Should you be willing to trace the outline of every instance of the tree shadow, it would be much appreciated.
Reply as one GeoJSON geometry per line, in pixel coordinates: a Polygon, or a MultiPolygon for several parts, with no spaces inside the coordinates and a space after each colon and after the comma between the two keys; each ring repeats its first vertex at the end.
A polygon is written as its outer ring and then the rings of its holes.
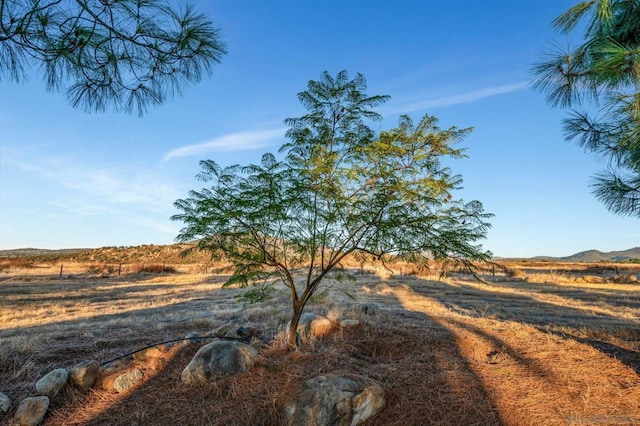
{"type": "Polygon", "coordinates": [[[57,408],[46,424],[56,424],[63,420],[69,425],[121,425],[138,424],[171,425],[284,425],[284,406],[309,378],[328,373],[344,375],[365,383],[375,381],[382,384],[387,394],[387,405],[384,411],[363,424],[393,426],[420,424],[456,425],[461,424],[499,425],[503,423],[480,379],[474,373],[455,345],[455,338],[449,330],[427,316],[419,313],[405,312],[401,314],[381,313],[357,327],[343,329],[337,328],[323,337],[307,341],[298,352],[289,352],[274,345],[262,347],[260,364],[247,373],[205,384],[187,385],[180,382],[180,374],[197,349],[197,345],[180,349],[159,371],[147,375],[146,381],[130,392],[118,395],[104,391],[97,391],[84,397],[81,404],[57,408]]]}
{"type": "MultiPolygon", "coordinates": [[[[532,286],[526,288],[531,295],[524,294],[519,283],[504,283],[468,284],[457,282],[416,281],[411,287],[415,293],[435,300],[452,312],[471,317],[483,317],[505,321],[515,321],[532,326],[544,333],[549,333],[588,345],[611,357],[615,358],[635,371],[640,372],[640,352],[633,347],[625,348],[607,338],[613,335],[620,340],[629,340],[631,346],[640,341],[640,322],[635,319],[605,313],[596,309],[592,304],[602,300],[602,295],[592,294],[587,290],[571,290],[574,300],[568,298],[560,292],[562,299],[546,301],[541,298],[532,286]],[[564,301],[584,303],[584,307],[572,307],[562,303],[564,301]],[[578,332],[596,334],[599,338],[578,336],[578,332]],[[509,292],[510,287],[514,292],[509,292]]],[[[616,308],[638,309],[638,300],[625,293],[614,296],[616,308]]],[[[558,286],[542,285],[541,291],[547,294],[554,294],[553,288],[564,289],[558,286]]]]}
{"type": "MultiPolygon", "coordinates": [[[[220,297],[210,290],[191,291],[185,300],[172,300],[163,305],[146,308],[152,300],[142,292],[168,286],[142,285],[139,290],[131,287],[117,289],[113,297],[106,297],[103,302],[92,304],[89,290],[84,293],[87,300],[75,299],[69,301],[75,306],[80,306],[83,315],[72,319],[53,319],[47,322],[47,309],[62,302],[55,297],[36,297],[32,303],[22,300],[0,300],[0,308],[7,313],[23,304],[38,314],[42,321],[25,321],[23,325],[0,329],[0,388],[15,400],[32,394],[35,381],[54,368],[70,368],[79,362],[92,359],[104,362],[154,343],[180,338],[191,332],[208,333],[216,324],[220,325],[237,316],[242,307],[233,300],[234,289],[220,297]],[[104,314],[103,303],[120,302],[124,309],[104,314]]],[[[78,291],[82,292],[81,283],[77,283],[78,291]]],[[[67,289],[62,287],[61,292],[68,293],[67,289]]],[[[50,290],[41,291],[40,296],[50,290]]]]}
{"type": "MultiPolygon", "coordinates": [[[[425,310],[418,312],[407,309],[395,293],[376,290],[370,294],[392,308],[369,322],[366,316],[361,327],[340,330],[311,343],[296,355],[263,348],[264,360],[250,373],[204,385],[188,386],[181,384],[178,376],[197,348],[192,346],[175,354],[162,368],[147,374],[146,381],[129,393],[116,395],[95,391],[77,398],[77,404],[55,407],[49,425],[68,418],[63,424],[245,424],[257,425],[282,424],[282,400],[291,396],[309,377],[330,372],[361,377],[382,383],[387,391],[388,408],[366,424],[405,425],[420,419],[420,424],[505,424],[504,418],[497,408],[490,389],[472,369],[473,360],[467,357],[457,341],[455,327],[462,329],[502,351],[533,376],[552,382],[553,372],[508,345],[504,340],[454,316],[443,317],[425,310]],[[222,409],[209,409],[222,404],[222,409]]],[[[207,290],[192,292],[190,300],[162,307],[144,308],[121,313],[93,315],[90,319],[72,320],[25,327],[13,332],[37,336],[48,335],[49,355],[42,355],[39,377],[50,367],[70,366],[80,361],[95,358],[99,352],[101,362],[122,354],[125,341],[132,350],[157,341],[158,330],[147,333],[128,329],[134,323],[138,331],[147,327],[153,330],[163,310],[170,309],[173,314],[164,331],[171,337],[193,330],[192,318],[195,312],[205,313],[222,301],[207,290]],[[99,340],[105,347],[97,348],[95,337],[90,337],[91,343],[78,347],[79,333],[98,325],[113,322],[113,334],[99,340]]],[[[633,329],[636,323],[632,320],[608,315],[595,315],[585,310],[548,303],[521,293],[513,294],[497,291],[489,286],[422,280],[414,278],[382,280],[374,276],[367,276],[354,285],[393,290],[408,285],[417,294],[436,301],[445,309],[475,318],[485,317],[531,325],[541,331],[562,335],[554,327],[601,327],[603,321],[633,329]]],[[[612,343],[563,334],[567,338],[590,345],[609,355],[625,356],[619,360],[638,371],[637,352],[618,347],[612,343]]]]}

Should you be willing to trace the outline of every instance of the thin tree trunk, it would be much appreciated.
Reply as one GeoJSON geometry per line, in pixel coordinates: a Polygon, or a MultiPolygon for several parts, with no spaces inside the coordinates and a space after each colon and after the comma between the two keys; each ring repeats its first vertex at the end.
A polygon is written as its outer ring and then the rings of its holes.
{"type": "Polygon", "coordinates": [[[302,310],[294,307],[293,313],[290,326],[288,332],[288,339],[287,343],[290,350],[297,350],[297,329],[299,322],[301,316],[302,310]]]}

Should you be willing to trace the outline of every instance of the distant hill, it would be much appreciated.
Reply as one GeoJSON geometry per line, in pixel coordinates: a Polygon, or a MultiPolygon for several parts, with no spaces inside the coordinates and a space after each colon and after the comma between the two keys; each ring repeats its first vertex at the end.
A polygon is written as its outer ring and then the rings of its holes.
{"type": "Polygon", "coordinates": [[[38,261],[56,261],[69,260],[79,262],[112,263],[159,262],[179,263],[205,262],[211,258],[209,254],[196,251],[184,257],[183,252],[193,246],[189,244],[157,245],[151,245],[107,247],[88,249],[65,249],[53,250],[29,248],[6,250],[0,250],[0,258],[25,258],[38,261]]]}
{"type": "Polygon", "coordinates": [[[640,247],[637,247],[622,251],[603,252],[596,250],[591,250],[580,252],[570,256],[559,258],[562,260],[576,262],[595,262],[608,261],[617,262],[632,259],[640,259],[640,247]]]}
{"type": "Polygon", "coordinates": [[[91,249],[81,248],[59,249],[48,249],[26,248],[18,249],[0,250],[0,257],[34,257],[41,256],[50,257],[65,256],[74,254],[91,249]]]}
{"type": "MultiPolygon", "coordinates": [[[[93,249],[77,248],[52,250],[44,249],[29,248],[6,250],[0,250],[0,258],[22,257],[43,260],[58,260],[67,259],[82,262],[105,262],[109,263],[128,262],[141,262],[150,261],[180,263],[194,261],[206,262],[210,255],[200,252],[195,252],[184,258],[181,253],[192,245],[186,244],[174,244],[172,245],[147,245],[124,247],[106,247],[93,249]]],[[[596,263],[601,262],[621,262],[633,259],[640,259],[640,246],[622,251],[603,252],[596,250],[588,250],[564,257],[537,256],[527,259],[500,258],[502,259],[544,261],[596,263]]]]}
{"type": "Polygon", "coordinates": [[[529,260],[546,261],[582,262],[585,263],[610,262],[620,262],[635,259],[640,259],[640,247],[636,247],[627,250],[621,251],[602,252],[598,250],[589,250],[577,253],[569,256],[563,257],[537,256],[529,260]]]}

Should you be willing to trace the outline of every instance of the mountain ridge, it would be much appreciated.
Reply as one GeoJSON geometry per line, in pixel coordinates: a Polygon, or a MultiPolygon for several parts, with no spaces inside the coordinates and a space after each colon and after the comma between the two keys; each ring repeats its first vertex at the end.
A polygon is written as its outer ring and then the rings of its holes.
{"type": "Polygon", "coordinates": [[[640,259],[640,247],[635,247],[630,249],[604,252],[594,249],[579,252],[569,256],[558,257],[546,256],[536,256],[529,259],[531,260],[543,260],[554,261],[577,262],[591,263],[598,262],[618,262],[636,259],[640,259]]]}
{"type": "MultiPolygon", "coordinates": [[[[126,247],[77,248],[61,249],[44,249],[32,248],[10,249],[0,250],[0,257],[20,257],[57,258],[76,257],[83,258],[77,260],[89,260],[84,258],[94,253],[103,253],[106,251],[113,255],[119,253],[116,257],[121,258],[125,257],[130,258],[132,254],[141,255],[147,252],[158,254],[161,252],[166,255],[168,250],[173,255],[180,249],[185,249],[184,245],[145,245],[126,247]]],[[[521,260],[575,262],[593,263],[602,262],[621,262],[636,259],[640,259],[640,246],[629,249],[605,252],[594,249],[579,252],[569,256],[560,257],[546,256],[538,256],[527,258],[516,258],[521,260]]],[[[506,257],[497,257],[497,259],[517,259],[506,257]]]]}

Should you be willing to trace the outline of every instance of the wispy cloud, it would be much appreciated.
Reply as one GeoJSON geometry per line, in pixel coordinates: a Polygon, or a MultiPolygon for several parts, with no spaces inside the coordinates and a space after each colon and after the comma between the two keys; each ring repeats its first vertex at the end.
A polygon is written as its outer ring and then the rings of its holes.
{"type": "Polygon", "coordinates": [[[416,84],[421,84],[425,81],[436,76],[446,75],[458,69],[464,68],[469,66],[467,56],[458,54],[434,60],[424,65],[405,74],[399,76],[387,82],[384,93],[394,93],[399,88],[415,87],[416,84]]]}
{"type": "Polygon", "coordinates": [[[207,152],[215,150],[228,152],[233,151],[251,150],[263,147],[269,145],[269,142],[283,136],[286,131],[282,128],[267,130],[251,130],[229,134],[214,138],[208,141],[184,146],[174,149],[166,153],[163,157],[163,162],[175,157],[200,156],[207,152]]]}
{"type": "Polygon", "coordinates": [[[2,163],[7,166],[13,166],[33,176],[37,176],[45,180],[49,185],[54,184],[72,191],[75,198],[63,197],[58,193],[54,193],[58,200],[50,200],[58,207],[64,206],[72,214],[92,214],[103,213],[116,206],[134,206],[150,212],[166,212],[176,198],[181,194],[179,187],[154,169],[145,169],[133,164],[108,165],[92,164],[70,157],[47,155],[39,156],[31,150],[2,150],[13,155],[3,156],[2,163]]]}
{"type": "Polygon", "coordinates": [[[473,102],[486,98],[498,95],[515,92],[528,88],[528,82],[520,82],[512,84],[496,86],[472,91],[460,94],[435,98],[417,102],[407,103],[396,106],[391,106],[387,111],[394,113],[403,112],[411,112],[423,110],[431,108],[449,106],[473,102]]]}

